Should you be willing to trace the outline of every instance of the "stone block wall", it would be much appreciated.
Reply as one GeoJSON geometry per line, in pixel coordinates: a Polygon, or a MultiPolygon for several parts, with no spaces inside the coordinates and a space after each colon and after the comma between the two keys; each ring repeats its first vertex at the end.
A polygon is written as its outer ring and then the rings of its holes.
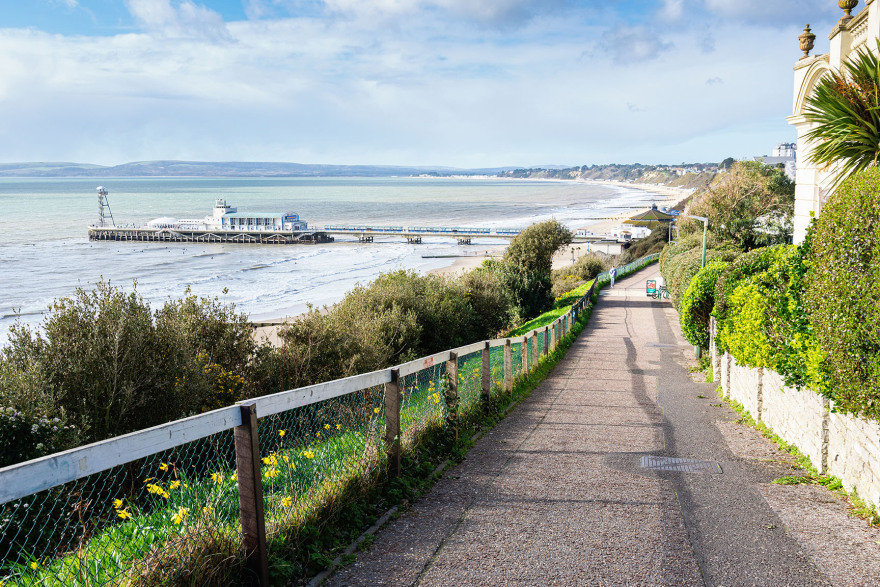
{"type": "Polygon", "coordinates": [[[742,404],[756,420],[762,422],[776,434],[808,456],[819,472],[833,475],[840,478],[848,490],[855,489],[861,497],[876,506],[880,506],[880,422],[872,421],[846,414],[832,412],[833,406],[827,399],[812,391],[785,387],[781,376],[771,370],[749,368],[737,364],[729,354],[720,355],[720,382],[725,396],[742,404]]]}
{"type": "Polygon", "coordinates": [[[779,436],[799,448],[801,452],[808,456],[820,473],[825,473],[826,456],[823,452],[823,430],[828,416],[827,399],[809,390],[801,390],[784,386],[783,377],[768,368],[764,373],[762,392],[763,400],[763,407],[761,420],[779,436]]]}
{"type": "Polygon", "coordinates": [[[875,422],[845,414],[831,413],[828,421],[827,464],[829,473],[842,479],[847,487],[853,486],[857,489],[860,496],[876,505],[880,505],[880,426],[875,422]]]}
{"type": "Polygon", "coordinates": [[[761,405],[761,399],[760,395],[762,374],[760,370],[738,365],[734,359],[728,355],[728,368],[730,372],[730,390],[725,390],[727,396],[741,404],[756,420],[760,419],[761,405]]]}

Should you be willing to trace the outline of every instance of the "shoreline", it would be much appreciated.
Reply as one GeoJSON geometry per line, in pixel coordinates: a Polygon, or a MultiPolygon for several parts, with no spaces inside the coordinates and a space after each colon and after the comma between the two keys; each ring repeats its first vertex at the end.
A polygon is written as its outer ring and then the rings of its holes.
{"type": "MultiPolygon", "coordinates": [[[[656,184],[637,184],[608,180],[508,178],[486,177],[471,178],[474,179],[568,183],[581,184],[596,184],[635,189],[664,197],[659,205],[671,208],[680,204],[692,195],[695,189],[674,188],[656,184]]],[[[429,275],[454,276],[465,273],[481,265],[488,258],[500,259],[503,255],[506,245],[483,245],[480,252],[447,257],[453,261],[445,266],[427,270],[423,274],[429,275]]],[[[281,318],[254,321],[255,324],[264,324],[254,329],[254,338],[259,341],[265,340],[276,346],[280,346],[279,329],[285,323],[291,322],[306,312],[302,312],[298,314],[281,318]]],[[[649,206],[625,211],[606,218],[599,219],[594,223],[573,230],[589,230],[595,233],[606,233],[613,230],[628,218],[649,210],[649,206]]],[[[559,269],[570,265],[589,251],[569,246],[562,249],[555,254],[553,260],[553,269],[559,269]]],[[[321,307],[322,312],[334,305],[321,307]]]]}

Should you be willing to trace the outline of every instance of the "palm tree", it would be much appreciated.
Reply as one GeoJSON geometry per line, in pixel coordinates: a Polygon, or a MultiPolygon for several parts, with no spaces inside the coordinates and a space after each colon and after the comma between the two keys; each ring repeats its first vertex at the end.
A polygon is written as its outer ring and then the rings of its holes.
{"type": "MultiPolygon", "coordinates": [[[[869,50],[863,49],[843,64],[840,72],[832,72],[819,81],[806,103],[805,117],[817,126],[806,135],[807,140],[818,143],[810,157],[812,162],[820,166],[829,166],[839,163],[841,168],[833,179],[832,187],[836,188],[842,181],[854,173],[876,165],[880,159],[880,58],[869,50]]],[[[880,41],[878,41],[878,53],[880,53],[880,41]]]]}

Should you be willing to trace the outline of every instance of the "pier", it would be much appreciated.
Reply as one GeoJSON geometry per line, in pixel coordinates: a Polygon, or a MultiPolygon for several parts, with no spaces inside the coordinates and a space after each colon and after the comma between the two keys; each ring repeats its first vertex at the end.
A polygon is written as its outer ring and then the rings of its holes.
{"type": "Polygon", "coordinates": [[[142,227],[128,228],[91,226],[88,231],[90,241],[129,241],[179,243],[226,243],[249,244],[316,244],[333,242],[334,238],[323,233],[315,231],[256,231],[222,230],[177,229],[142,227]]]}
{"type": "Polygon", "coordinates": [[[500,229],[453,227],[400,227],[378,226],[340,226],[336,225],[302,230],[285,230],[269,228],[250,230],[244,230],[239,228],[209,227],[194,228],[139,226],[132,227],[102,226],[91,226],[88,230],[90,240],[105,241],[176,242],[209,243],[280,244],[317,244],[335,242],[335,236],[347,236],[355,238],[361,243],[373,243],[376,237],[399,237],[411,244],[421,244],[426,237],[437,237],[454,238],[459,245],[471,245],[474,238],[496,238],[511,240],[519,233],[521,229],[500,229]]]}

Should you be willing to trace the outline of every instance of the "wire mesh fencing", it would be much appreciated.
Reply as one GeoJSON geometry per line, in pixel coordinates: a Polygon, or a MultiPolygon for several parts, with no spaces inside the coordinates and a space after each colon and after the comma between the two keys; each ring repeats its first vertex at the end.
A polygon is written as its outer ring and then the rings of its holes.
{"type": "Polygon", "coordinates": [[[385,469],[383,385],[370,387],[259,419],[259,444],[263,505],[267,538],[271,541],[289,542],[298,540],[300,530],[309,523],[314,523],[319,515],[327,515],[336,509],[354,489],[375,480],[385,469]]]}
{"type": "Polygon", "coordinates": [[[108,470],[0,505],[0,582],[6,587],[17,585],[112,585],[161,584],[188,580],[198,583],[203,569],[198,566],[207,557],[218,555],[235,556],[241,542],[238,512],[238,490],[235,481],[235,454],[231,431],[227,430],[108,470]]]}

